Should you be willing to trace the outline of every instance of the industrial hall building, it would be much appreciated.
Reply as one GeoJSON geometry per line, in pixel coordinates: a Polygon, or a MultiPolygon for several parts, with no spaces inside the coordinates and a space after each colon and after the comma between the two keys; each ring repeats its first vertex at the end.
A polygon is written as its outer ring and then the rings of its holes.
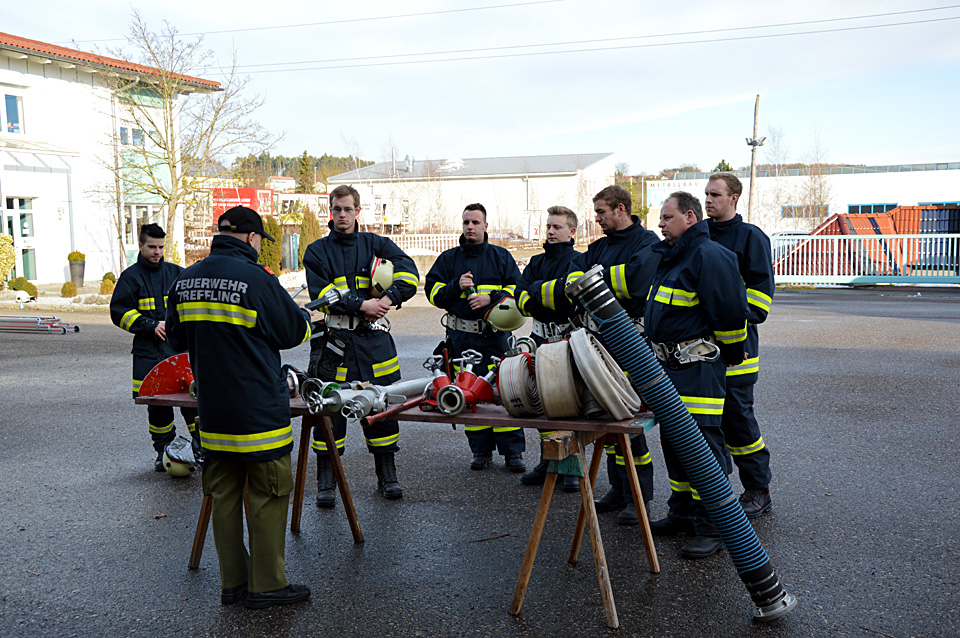
{"type": "MultiPolygon", "coordinates": [[[[130,195],[124,179],[130,175],[127,160],[136,149],[150,149],[156,132],[125,118],[123,100],[157,100],[151,88],[159,72],[154,68],[0,32],[0,214],[0,232],[12,235],[17,258],[14,273],[2,273],[4,277],[22,276],[40,282],[70,281],[67,254],[76,250],[85,254],[85,279],[99,279],[107,270],[117,273],[137,256],[137,226],[154,221],[166,226],[165,206],[156,196],[130,195]]],[[[207,92],[221,90],[218,82],[183,76],[177,77],[184,92],[207,92]]],[[[177,211],[175,226],[165,230],[182,252],[184,244],[183,211],[177,211]]]]}

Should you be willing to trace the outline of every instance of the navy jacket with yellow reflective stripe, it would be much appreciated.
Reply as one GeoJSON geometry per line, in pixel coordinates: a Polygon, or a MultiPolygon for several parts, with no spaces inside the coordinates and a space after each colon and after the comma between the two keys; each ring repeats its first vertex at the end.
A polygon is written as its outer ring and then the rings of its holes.
{"type": "Polygon", "coordinates": [[[749,315],[748,335],[745,344],[747,358],[744,363],[727,369],[727,385],[748,385],[757,382],[759,366],[759,338],[757,324],[764,322],[771,308],[775,287],[770,240],[761,229],[754,225],[744,222],[741,215],[737,214],[732,219],[722,222],[707,220],[711,238],[737,255],[740,274],[746,287],[749,315]]]}
{"type": "Polygon", "coordinates": [[[561,243],[543,243],[544,253],[534,255],[522,273],[517,286],[517,301],[520,312],[541,322],[562,324],[568,322],[570,316],[575,310],[573,305],[564,295],[554,296],[552,288],[557,285],[562,285],[571,263],[579,254],[574,248],[574,240],[561,243]],[[560,303],[556,308],[551,305],[555,302],[560,303]]]}
{"type": "Polygon", "coordinates": [[[416,294],[419,281],[418,271],[412,259],[408,256],[390,239],[373,233],[360,232],[357,224],[353,233],[336,232],[331,221],[328,226],[330,231],[326,236],[311,243],[307,248],[303,258],[310,298],[315,299],[333,288],[338,288],[344,295],[343,300],[326,310],[331,314],[360,316],[360,305],[369,298],[367,290],[370,286],[370,266],[375,257],[390,260],[394,268],[393,283],[383,293],[391,298],[396,308],[416,294]]]}
{"type": "MultiPolygon", "coordinates": [[[[607,269],[625,264],[644,248],[656,244],[659,240],[657,235],[643,227],[637,216],[631,215],[632,225],[622,230],[604,230],[604,236],[591,243],[585,253],[580,253],[572,261],[567,276],[559,280],[552,288],[555,304],[562,304],[561,297],[565,298],[564,285],[595,265],[600,265],[607,269]]],[[[621,304],[631,317],[639,317],[642,309],[638,312],[629,301],[621,300],[621,304]]]]}
{"type": "Polygon", "coordinates": [[[311,334],[308,313],[299,307],[274,276],[257,263],[257,251],[234,237],[221,235],[213,238],[210,256],[183,271],[170,292],[166,317],[168,338],[172,346],[187,349],[197,386],[201,441],[206,453],[254,462],[280,458],[291,450],[293,442],[287,385],[281,374],[280,350],[294,347],[308,340],[311,334]]]}
{"type": "Polygon", "coordinates": [[[488,243],[488,237],[485,232],[483,242],[479,244],[467,244],[461,234],[459,247],[447,250],[440,254],[427,275],[424,290],[431,304],[464,319],[481,319],[489,306],[476,310],[470,309],[466,296],[459,286],[460,276],[470,271],[478,294],[490,294],[494,304],[506,296],[515,296],[520,273],[514,258],[507,250],[499,246],[488,243]]]}
{"type": "Polygon", "coordinates": [[[626,279],[632,297],[646,297],[644,312],[645,333],[650,342],[673,343],[714,335],[727,364],[737,364],[743,360],[747,318],[746,292],[737,267],[736,254],[710,240],[706,221],[701,221],[686,230],[672,246],[665,240],[641,253],[626,266],[626,279]],[[652,256],[660,256],[660,263],[650,282],[641,281],[642,263],[652,256]]]}
{"type": "Polygon", "coordinates": [[[110,307],[111,319],[115,325],[134,334],[132,354],[157,360],[161,360],[177,353],[168,344],[156,336],[155,328],[165,317],[167,295],[173,283],[182,272],[182,267],[161,260],[157,265],[151,264],[139,254],[136,262],[121,273],[111,298],[110,307]]]}

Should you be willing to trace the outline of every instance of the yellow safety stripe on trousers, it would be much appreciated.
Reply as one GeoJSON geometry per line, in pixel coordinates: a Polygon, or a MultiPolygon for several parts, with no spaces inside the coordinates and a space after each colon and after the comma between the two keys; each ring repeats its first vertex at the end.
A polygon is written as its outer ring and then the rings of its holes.
{"type": "Polygon", "coordinates": [[[544,282],[541,286],[541,302],[544,307],[552,310],[556,310],[554,295],[555,287],[558,280],[554,279],[549,281],[544,282]]]}
{"type": "Polygon", "coordinates": [[[717,340],[722,344],[727,345],[740,342],[745,340],[747,335],[747,324],[745,320],[743,329],[739,329],[730,331],[714,331],[714,334],[717,340]]]}
{"type": "Polygon", "coordinates": [[[206,321],[218,323],[225,323],[250,328],[255,327],[257,320],[257,311],[237,305],[231,304],[204,302],[185,302],[177,305],[177,311],[181,322],[201,322],[206,321]]]}
{"type": "Polygon", "coordinates": [[[757,452],[765,448],[765,444],[762,436],[757,441],[749,445],[741,447],[733,447],[728,445],[726,446],[731,455],[746,455],[757,452]]]}
{"type": "Polygon", "coordinates": [[[467,432],[476,431],[480,431],[492,429],[492,426],[488,425],[479,425],[477,426],[464,426],[464,431],[467,432]]]}
{"type": "Polygon", "coordinates": [[[339,367],[338,365],[336,373],[335,381],[340,382],[347,381],[346,377],[348,371],[346,367],[339,367]]]}
{"type": "Polygon", "coordinates": [[[120,327],[125,330],[130,331],[133,324],[136,320],[142,316],[136,309],[132,309],[125,313],[121,319],[120,323],[120,327]]]}
{"type": "Polygon", "coordinates": [[[283,447],[293,443],[292,424],[285,427],[269,431],[249,434],[231,434],[207,432],[201,428],[200,435],[202,447],[209,450],[236,453],[251,453],[271,450],[283,447]]]}
{"type": "MultiPolygon", "coordinates": [[[[652,463],[652,459],[649,452],[640,457],[634,456],[634,465],[639,466],[646,465],[652,463]]],[[[621,455],[616,455],[616,464],[620,466],[625,466],[625,457],[621,455]]]]}
{"type": "Polygon", "coordinates": [[[604,449],[607,455],[615,455],[615,446],[612,444],[608,445],[604,445],[604,449]]]}
{"type": "Polygon", "coordinates": [[[518,308],[522,314],[527,315],[526,306],[530,299],[531,298],[529,294],[526,290],[522,290],[517,301],[518,308]]]}
{"type": "Polygon", "coordinates": [[[379,377],[391,374],[391,373],[399,371],[399,364],[398,357],[396,356],[388,360],[380,363],[373,364],[372,368],[374,377],[379,377]]]}
{"type": "Polygon", "coordinates": [[[139,393],[140,388],[142,384],[142,380],[134,379],[132,381],[132,391],[135,393],[139,393]]]}
{"type": "Polygon", "coordinates": [[[693,499],[696,500],[701,500],[697,491],[691,486],[689,482],[679,482],[671,479],[670,482],[672,491],[681,493],[684,492],[690,492],[693,499]]]}
{"type": "Polygon", "coordinates": [[[759,357],[746,358],[742,363],[726,368],[726,376],[736,376],[754,373],[758,373],[759,369],[759,357]]]}
{"type": "MultiPolygon", "coordinates": [[[[312,443],[312,448],[317,451],[327,452],[327,448],[326,444],[323,440],[319,441],[313,438],[312,443]]],[[[334,441],[338,449],[343,449],[345,446],[345,437],[334,441]]]]}
{"type": "Polygon", "coordinates": [[[625,264],[620,264],[610,268],[611,287],[616,297],[624,299],[631,299],[625,277],[625,264]]]}
{"type": "Polygon", "coordinates": [[[138,300],[138,309],[142,311],[151,310],[156,310],[156,302],[155,298],[144,298],[138,300]]]}
{"type": "Polygon", "coordinates": [[[366,444],[371,447],[386,447],[394,444],[398,441],[399,433],[374,439],[364,437],[366,444]]]}
{"type": "Polygon", "coordinates": [[[681,399],[691,414],[722,415],[723,410],[724,398],[699,397],[691,396],[680,396],[681,399]]]}
{"type": "Polygon", "coordinates": [[[699,304],[698,293],[668,287],[664,286],[660,286],[654,296],[654,301],[660,302],[665,304],[678,306],[691,307],[699,304]]]}
{"type": "Polygon", "coordinates": [[[493,431],[495,434],[500,433],[512,432],[521,430],[521,427],[493,427],[493,431]]]}
{"type": "Polygon", "coordinates": [[[195,421],[187,422],[187,426],[188,432],[192,433],[196,432],[197,428],[197,425],[195,421]]]}
{"type": "Polygon", "coordinates": [[[772,301],[771,297],[756,289],[747,288],[746,291],[748,304],[754,305],[762,309],[767,312],[769,312],[772,301]]]}
{"type": "Polygon", "coordinates": [[[149,432],[152,434],[166,434],[174,431],[174,421],[171,421],[170,423],[164,426],[156,426],[152,424],[149,424],[149,432]]]}
{"type": "Polygon", "coordinates": [[[419,277],[415,273],[405,272],[395,272],[393,277],[393,281],[396,282],[398,281],[409,284],[413,286],[419,286],[419,277]]]}
{"type": "Polygon", "coordinates": [[[310,321],[306,319],[306,330],[304,338],[302,339],[301,344],[305,343],[309,341],[312,335],[312,327],[310,321]]]}
{"type": "Polygon", "coordinates": [[[438,282],[434,284],[434,285],[429,295],[429,301],[431,304],[436,306],[435,297],[439,291],[447,285],[444,283],[438,282]]]}

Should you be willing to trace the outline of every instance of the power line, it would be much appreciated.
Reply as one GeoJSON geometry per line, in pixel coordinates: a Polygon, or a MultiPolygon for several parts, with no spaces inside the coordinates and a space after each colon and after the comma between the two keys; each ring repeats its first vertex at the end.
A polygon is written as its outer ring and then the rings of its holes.
{"type": "Polygon", "coordinates": [[[858,26],[774,34],[761,34],[757,35],[657,43],[574,49],[517,53],[482,56],[470,56],[423,60],[416,60],[315,67],[280,69],[269,69],[247,72],[248,74],[341,69],[420,64],[447,62],[483,60],[592,52],[691,45],[764,39],[845,32],[892,27],[942,22],[958,20],[959,16],[873,25],[864,25],[858,26]]]}
{"type": "MultiPolygon", "coordinates": [[[[380,59],[442,55],[507,50],[590,44],[602,42],[612,42],[686,36],[774,28],[778,28],[876,18],[960,8],[960,4],[947,6],[864,15],[782,23],[704,30],[597,39],[518,45],[410,53],[391,54],[372,56],[342,58],[289,62],[268,63],[240,65],[240,69],[307,64],[323,64],[340,62],[374,60],[380,59]]],[[[298,69],[284,69],[289,71],[298,69]]]]}
{"type": "MultiPolygon", "coordinates": [[[[480,11],[564,2],[569,0],[529,0],[531,1],[505,4],[432,11],[403,14],[344,19],[309,23],[299,23],[284,25],[253,27],[178,34],[186,37],[195,36],[285,29],[311,27],[406,18],[480,11]]],[[[76,40],[76,44],[95,42],[105,42],[124,41],[128,38],[109,38],[111,39],[88,40],[76,40]]]]}

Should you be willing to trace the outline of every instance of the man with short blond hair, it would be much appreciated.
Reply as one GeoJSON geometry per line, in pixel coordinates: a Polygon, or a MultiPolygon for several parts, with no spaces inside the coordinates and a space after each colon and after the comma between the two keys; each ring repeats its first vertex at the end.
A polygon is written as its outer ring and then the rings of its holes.
{"type": "Polygon", "coordinates": [[[745,492],[739,497],[745,513],[751,519],[760,517],[772,508],[769,487],[772,476],[770,468],[770,455],[754,413],[754,387],[758,380],[759,368],[759,334],[757,325],[764,322],[770,310],[775,289],[770,241],[759,227],[745,222],[735,209],[743,189],[740,180],[730,172],[711,175],[705,188],[705,205],[711,239],[737,254],[741,277],[746,285],[749,314],[749,323],[745,347],[747,354],[742,364],[729,367],[726,372],[727,393],[725,399],[722,428],[726,446],[736,464],[745,492]]]}

